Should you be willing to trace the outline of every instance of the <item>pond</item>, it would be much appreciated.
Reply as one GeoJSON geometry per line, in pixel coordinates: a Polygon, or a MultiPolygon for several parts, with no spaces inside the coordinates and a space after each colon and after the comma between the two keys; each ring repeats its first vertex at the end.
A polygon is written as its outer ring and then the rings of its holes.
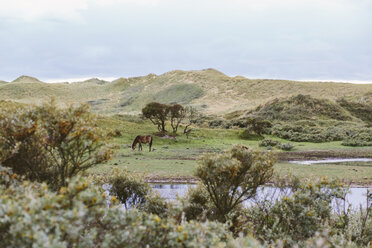
{"type": "Polygon", "coordinates": [[[337,163],[356,162],[372,162],[372,159],[368,158],[329,158],[331,159],[313,160],[309,160],[293,161],[289,161],[289,163],[300,164],[306,165],[317,164],[324,164],[337,163]]]}
{"type": "MultiPolygon", "coordinates": [[[[153,189],[158,192],[164,198],[172,201],[177,200],[177,196],[184,197],[190,187],[195,187],[195,184],[151,184],[153,189]]],[[[348,194],[346,196],[346,206],[347,208],[350,204],[352,209],[359,209],[360,205],[365,209],[367,202],[366,196],[368,188],[366,187],[351,187],[348,194]]],[[[278,188],[267,186],[263,186],[265,187],[260,187],[255,198],[246,202],[245,205],[248,206],[252,204],[255,200],[259,200],[264,198],[265,196],[269,196],[273,200],[280,198],[280,194],[278,188]]],[[[337,208],[340,203],[332,202],[333,208],[337,208]]],[[[372,188],[369,189],[372,190],[372,188]]]]}

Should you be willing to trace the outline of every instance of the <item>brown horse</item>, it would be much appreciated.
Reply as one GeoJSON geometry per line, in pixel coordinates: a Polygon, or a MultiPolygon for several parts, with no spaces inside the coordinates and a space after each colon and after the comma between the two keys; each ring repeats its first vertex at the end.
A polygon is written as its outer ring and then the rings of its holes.
{"type": "Polygon", "coordinates": [[[152,140],[153,140],[152,136],[149,135],[145,136],[138,135],[134,140],[132,146],[132,150],[135,150],[137,143],[139,143],[139,150],[142,150],[142,143],[148,143],[149,145],[149,152],[151,152],[152,140]]]}

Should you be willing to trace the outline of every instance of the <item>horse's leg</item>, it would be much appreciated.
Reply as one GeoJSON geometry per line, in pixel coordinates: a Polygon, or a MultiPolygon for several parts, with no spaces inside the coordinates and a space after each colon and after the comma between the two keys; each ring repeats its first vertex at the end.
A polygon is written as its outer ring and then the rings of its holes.
{"type": "Polygon", "coordinates": [[[149,152],[151,152],[151,148],[152,144],[153,143],[149,142],[149,152]]]}
{"type": "Polygon", "coordinates": [[[139,144],[139,150],[143,151],[142,150],[142,146],[140,142],[139,144]]]}

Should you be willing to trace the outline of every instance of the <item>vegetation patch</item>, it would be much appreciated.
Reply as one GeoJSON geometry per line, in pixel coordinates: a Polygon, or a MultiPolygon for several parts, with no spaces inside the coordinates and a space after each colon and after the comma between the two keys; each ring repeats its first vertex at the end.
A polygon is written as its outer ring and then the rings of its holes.
{"type": "Polygon", "coordinates": [[[182,104],[187,104],[198,98],[202,97],[204,94],[204,90],[200,87],[194,84],[188,84],[184,83],[182,84],[178,84],[169,86],[163,90],[155,94],[152,98],[153,101],[159,102],[167,104],[173,104],[177,103],[182,104]]]}
{"type": "Polygon", "coordinates": [[[255,110],[250,113],[253,116],[261,117],[261,118],[269,120],[292,121],[302,120],[327,119],[331,119],[344,121],[348,121],[353,120],[352,116],[344,109],[337,104],[328,100],[324,99],[320,99],[314,98],[309,95],[303,95],[299,94],[299,95],[288,98],[276,99],[262,106],[257,107],[255,110]]]}

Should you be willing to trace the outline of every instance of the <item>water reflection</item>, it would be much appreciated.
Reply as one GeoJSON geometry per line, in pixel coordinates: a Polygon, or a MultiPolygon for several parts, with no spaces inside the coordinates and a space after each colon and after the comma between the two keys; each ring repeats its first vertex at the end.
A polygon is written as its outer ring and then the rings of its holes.
{"type": "MultiPolygon", "coordinates": [[[[168,200],[177,200],[177,196],[182,197],[186,195],[190,187],[196,187],[196,185],[190,184],[152,184],[153,189],[157,191],[164,198],[168,200]]],[[[270,199],[271,201],[280,200],[280,198],[286,195],[291,195],[291,189],[285,189],[281,191],[275,187],[271,187],[265,186],[259,188],[255,197],[255,198],[249,200],[244,203],[246,206],[250,206],[256,201],[261,201],[265,199],[270,199]]],[[[346,208],[350,206],[355,209],[362,205],[365,209],[367,202],[366,196],[368,188],[358,188],[354,187],[350,188],[349,192],[346,196],[346,208]]],[[[339,208],[339,205],[341,205],[340,201],[336,201],[332,202],[333,209],[339,208]]]]}
{"type": "Polygon", "coordinates": [[[331,159],[315,160],[311,160],[293,161],[289,161],[289,163],[300,164],[306,165],[317,164],[337,163],[352,162],[372,162],[372,159],[368,158],[348,158],[346,159],[338,158],[336,159],[331,159]]]}

